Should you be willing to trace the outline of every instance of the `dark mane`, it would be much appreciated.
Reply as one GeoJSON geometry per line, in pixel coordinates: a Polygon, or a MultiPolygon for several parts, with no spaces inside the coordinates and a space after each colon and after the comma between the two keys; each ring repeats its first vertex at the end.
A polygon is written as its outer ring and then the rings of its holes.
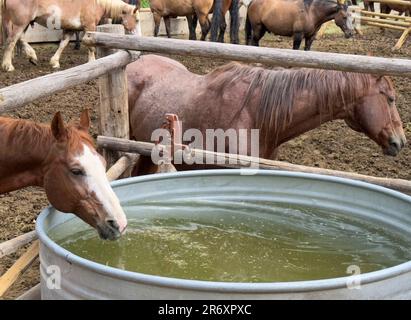
{"type": "MultiPolygon", "coordinates": [[[[235,63],[231,63],[214,70],[210,75],[214,75],[212,85],[216,90],[223,91],[226,86],[239,81],[250,83],[241,107],[237,115],[247,106],[255,95],[259,94],[259,101],[256,128],[260,130],[260,143],[273,148],[277,145],[279,133],[291,123],[292,119],[293,108],[300,102],[318,106],[320,114],[333,114],[335,104],[340,104],[349,111],[349,106],[366,92],[371,84],[372,75],[338,71],[302,68],[290,69],[284,69],[280,68],[271,70],[258,67],[253,67],[235,63]]],[[[386,78],[390,84],[390,79],[386,78]]]]}

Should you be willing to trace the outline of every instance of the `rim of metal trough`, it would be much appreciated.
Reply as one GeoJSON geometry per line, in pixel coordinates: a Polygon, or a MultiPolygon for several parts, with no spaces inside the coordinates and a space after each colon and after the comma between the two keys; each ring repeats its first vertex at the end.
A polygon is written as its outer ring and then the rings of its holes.
{"type": "MultiPolygon", "coordinates": [[[[103,265],[80,257],[64,249],[51,240],[44,229],[49,211],[45,209],[37,218],[36,229],[40,242],[53,252],[68,262],[94,271],[100,274],[128,281],[132,281],[159,286],[164,286],[182,289],[192,289],[202,291],[229,292],[254,293],[269,293],[318,291],[328,289],[334,289],[346,287],[348,282],[353,280],[353,276],[318,280],[286,282],[258,283],[217,282],[171,278],[144,274],[115,268],[103,265]]],[[[359,181],[336,177],[294,172],[284,172],[261,170],[259,174],[281,177],[282,176],[312,179],[343,184],[354,187],[365,187],[369,190],[387,194],[410,203],[411,207],[411,197],[390,189],[359,181]]],[[[411,260],[399,265],[381,270],[358,275],[355,276],[355,280],[363,284],[389,279],[411,271],[411,260]]],[[[185,172],[157,174],[130,178],[113,182],[112,187],[125,186],[139,182],[191,177],[201,177],[204,173],[200,171],[187,171],[185,172]]],[[[207,176],[236,175],[244,174],[248,169],[222,169],[218,170],[207,170],[207,176]]]]}
{"type": "Polygon", "coordinates": [[[217,58],[248,62],[257,62],[269,65],[287,67],[300,67],[315,68],[384,75],[411,77],[411,60],[398,58],[388,58],[359,55],[324,52],[306,51],[238,45],[221,43],[174,39],[166,39],[150,37],[142,37],[131,35],[123,35],[98,32],[87,32],[83,39],[84,43],[89,46],[99,46],[109,48],[154,52],[157,53],[176,54],[212,58],[217,58]]]}

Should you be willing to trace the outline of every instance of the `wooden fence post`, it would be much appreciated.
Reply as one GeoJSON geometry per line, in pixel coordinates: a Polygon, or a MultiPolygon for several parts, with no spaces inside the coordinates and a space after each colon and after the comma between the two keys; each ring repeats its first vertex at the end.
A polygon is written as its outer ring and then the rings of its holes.
{"type": "MultiPolygon", "coordinates": [[[[129,139],[129,122],[128,99],[127,76],[126,78],[125,66],[112,71],[101,77],[99,79],[100,105],[98,109],[99,123],[99,133],[105,135],[113,137],[129,139]]],[[[124,27],[121,25],[106,24],[97,27],[97,31],[102,32],[109,33],[124,34],[124,27]]],[[[102,150],[104,156],[107,162],[109,168],[120,158],[120,153],[107,150],[102,150]]],[[[97,50],[97,56],[100,58],[106,56],[115,52],[116,50],[99,47],[97,50]]]]}

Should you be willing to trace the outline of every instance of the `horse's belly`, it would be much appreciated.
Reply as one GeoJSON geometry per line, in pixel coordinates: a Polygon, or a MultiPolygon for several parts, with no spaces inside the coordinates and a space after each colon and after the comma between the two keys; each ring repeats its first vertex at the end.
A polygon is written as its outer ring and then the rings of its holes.
{"type": "Polygon", "coordinates": [[[280,21],[274,21],[270,20],[272,21],[263,21],[264,24],[268,31],[269,31],[276,35],[285,36],[291,36],[294,34],[295,30],[294,22],[284,21],[283,23],[280,19],[280,21]]]}

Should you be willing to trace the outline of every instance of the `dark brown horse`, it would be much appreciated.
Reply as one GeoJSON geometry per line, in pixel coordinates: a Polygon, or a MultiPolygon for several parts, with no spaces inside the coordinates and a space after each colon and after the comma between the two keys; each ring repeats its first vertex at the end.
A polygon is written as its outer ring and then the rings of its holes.
{"type": "Polygon", "coordinates": [[[88,133],[90,122],[88,112],[83,112],[79,125],[65,125],[59,112],[54,116],[51,126],[44,125],[24,120],[0,117],[0,181],[0,194],[20,189],[29,186],[39,186],[45,189],[48,199],[55,208],[63,212],[74,213],[97,230],[102,238],[109,239],[118,238],[125,229],[127,224],[126,217],[120,204],[107,179],[105,172],[106,161],[96,152],[92,139],[88,133]]]}
{"type": "MultiPolygon", "coordinates": [[[[12,55],[15,45],[19,40],[22,44],[23,50],[32,63],[37,64],[37,57],[34,50],[22,37],[29,26],[35,22],[48,28],[59,29],[63,29],[63,38],[57,51],[50,61],[53,68],[60,68],[59,60],[62,52],[69,42],[71,36],[74,31],[95,31],[98,24],[104,17],[109,18],[121,18],[122,23],[127,31],[134,32],[136,26],[136,22],[139,6],[128,5],[120,0],[92,0],[88,1],[78,0],[73,0],[69,1],[63,0],[0,0],[0,14],[2,18],[2,23],[0,29],[6,29],[7,40],[2,63],[2,68],[6,71],[13,71],[12,59],[12,55]]],[[[89,60],[95,60],[95,48],[89,47],[89,60]]]]}
{"type": "MultiPolygon", "coordinates": [[[[193,128],[200,130],[204,138],[208,129],[236,130],[243,129],[260,129],[260,157],[273,159],[276,154],[276,149],[283,143],[328,121],[336,119],[344,119],[351,128],[365,134],[381,146],[385,154],[395,156],[404,146],[406,142],[401,120],[395,105],[395,91],[390,78],[348,72],[308,69],[278,69],[270,70],[233,63],[218,68],[203,76],[191,73],[182,65],[176,61],[163,57],[152,55],[147,55],[127,67],[129,97],[131,134],[134,139],[142,141],[150,141],[152,132],[161,126],[166,113],[178,114],[183,123],[183,131],[193,128]]],[[[230,151],[227,143],[225,152],[230,151]]]]}
{"type": "Polygon", "coordinates": [[[211,24],[210,35],[210,40],[216,42],[214,41],[224,42],[224,38],[225,32],[227,25],[225,17],[227,12],[230,11],[230,39],[231,43],[237,44],[239,43],[239,39],[238,35],[239,31],[239,16],[240,0],[214,0],[213,13],[211,24]]]}
{"type": "Polygon", "coordinates": [[[253,0],[248,7],[246,25],[246,43],[258,46],[260,40],[267,31],[277,35],[294,37],[293,49],[299,49],[302,39],[305,38],[305,50],[310,50],[313,41],[322,24],[333,19],[337,25],[341,28],[347,38],[353,36],[353,27],[347,10],[348,6],[340,2],[342,0],[313,0],[253,0]]]}

